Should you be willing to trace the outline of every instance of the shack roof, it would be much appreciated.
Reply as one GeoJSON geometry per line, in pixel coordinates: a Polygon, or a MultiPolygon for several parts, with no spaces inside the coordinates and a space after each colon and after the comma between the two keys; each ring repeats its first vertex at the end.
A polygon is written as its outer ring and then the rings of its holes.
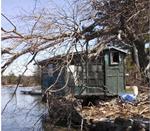
{"type": "Polygon", "coordinates": [[[122,49],[123,48],[118,48],[114,46],[110,46],[112,47],[108,46],[103,50],[112,50],[112,49],[126,54],[128,53],[128,50],[122,49]]]}
{"type": "MultiPolygon", "coordinates": [[[[63,55],[59,55],[51,57],[47,59],[40,61],[39,61],[35,64],[44,65],[51,63],[58,63],[63,61],[63,60],[66,56],[64,53],[63,55]]],[[[103,51],[105,51],[110,50],[108,51],[113,50],[115,50],[119,52],[121,52],[125,54],[129,53],[128,52],[128,50],[126,50],[113,46],[108,46],[104,48],[103,51]]],[[[85,55],[87,53],[85,52],[74,52],[73,56],[74,54],[73,59],[74,59],[82,55],[85,55]]],[[[95,51],[95,50],[91,50],[91,54],[96,52],[95,51]]],[[[69,55],[71,58],[72,53],[70,53],[69,55]]]]}

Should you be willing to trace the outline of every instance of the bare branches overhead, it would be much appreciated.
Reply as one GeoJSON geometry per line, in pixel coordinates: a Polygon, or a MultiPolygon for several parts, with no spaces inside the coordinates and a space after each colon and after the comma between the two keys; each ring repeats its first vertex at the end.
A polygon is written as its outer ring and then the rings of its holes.
{"type": "MultiPolygon", "coordinates": [[[[101,0],[102,1],[96,0],[77,0],[75,1],[66,1],[66,5],[64,9],[57,6],[52,8],[50,7],[37,12],[35,11],[25,16],[19,17],[26,23],[26,27],[22,27],[22,31],[17,29],[18,25],[14,24],[8,17],[3,14],[1,15],[13,26],[13,30],[7,30],[3,27],[1,28],[2,34],[1,41],[8,41],[12,43],[11,47],[7,47],[7,46],[2,49],[2,56],[6,54],[12,55],[11,56],[8,61],[6,61],[2,68],[8,67],[14,60],[23,55],[29,53],[33,54],[39,52],[46,50],[57,50],[62,47],[66,49],[66,53],[69,48],[79,44],[80,45],[85,45],[82,43],[95,39],[100,39],[100,41],[96,44],[100,45],[102,43],[104,44],[109,41],[110,37],[117,40],[118,33],[120,35],[119,40],[132,45],[134,43],[136,46],[138,42],[143,46],[149,31],[148,25],[149,21],[149,15],[148,10],[149,0],[139,0],[135,1],[131,0],[107,0],[109,1],[101,0]],[[21,46],[19,51],[17,50],[18,46],[21,46]]],[[[145,66],[147,62],[145,63],[140,61],[140,66],[145,66]]],[[[81,50],[81,47],[76,50],[81,50]]]]}

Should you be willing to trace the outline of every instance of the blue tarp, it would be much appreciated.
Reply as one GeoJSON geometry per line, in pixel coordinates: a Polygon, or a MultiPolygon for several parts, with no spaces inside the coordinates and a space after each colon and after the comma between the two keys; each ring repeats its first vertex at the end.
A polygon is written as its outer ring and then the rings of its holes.
{"type": "Polygon", "coordinates": [[[124,102],[135,102],[137,97],[136,95],[129,93],[120,93],[119,95],[120,99],[124,102]]]}

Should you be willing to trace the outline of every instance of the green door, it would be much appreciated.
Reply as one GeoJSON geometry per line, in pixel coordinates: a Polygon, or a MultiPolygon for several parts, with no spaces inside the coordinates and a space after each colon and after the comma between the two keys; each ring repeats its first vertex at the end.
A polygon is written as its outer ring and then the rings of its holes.
{"type": "Polygon", "coordinates": [[[107,94],[112,95],[116,95],[121,92],[124,92],[124,69],[123,54],[120,52],[113,50],[114,51],[105,52],[105,60],[104,58],[105,62],[105,83],[106,89],[109,93],[107,94]]]}

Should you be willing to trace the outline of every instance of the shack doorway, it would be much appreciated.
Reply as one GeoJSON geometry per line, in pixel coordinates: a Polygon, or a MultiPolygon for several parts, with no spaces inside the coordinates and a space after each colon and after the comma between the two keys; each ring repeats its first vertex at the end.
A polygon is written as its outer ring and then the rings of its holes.
{"type": "Polygon", "coordinates": [[[124,54],[121,52],[119,52],[115,50],[109,50],[111,51],[106,51],[104,59],[105,64],[104,68],[105,66],[105,87],[108,93],[106,94],[109,95],[117,95],[122,92],[124,92],[125,84],[125,77],[124,73],[125,75],[124,66],[124,54]]]}

